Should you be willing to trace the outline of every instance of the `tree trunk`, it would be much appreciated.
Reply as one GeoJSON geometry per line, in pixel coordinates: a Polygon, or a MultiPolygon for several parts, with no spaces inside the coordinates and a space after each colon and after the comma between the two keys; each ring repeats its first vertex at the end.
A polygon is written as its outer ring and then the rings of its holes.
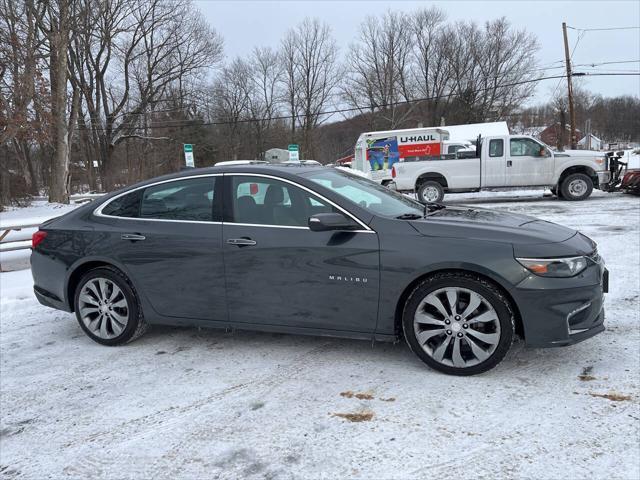
{"type": "Polygon", "coordinates": [[[12,143],[23,175],[24,176],[27,189],[30,194],[35,196],[39,194],[39,189],[30,153],[30,148],[28,142],[14,138],[12,143]]]}
{"type": "Polygon", "coordinates": [[[60,0],[59,21],[57,25],[52,25],[49,35],[50,53],[51,112],[52,120],[52,136],[54,148],[54,155],[52,161],[49,194],[49,202],[69,203],[69,193],[68,189],[69,177],[69,139],[66,109],[68,72],[67,67],[67,51],[69,32],[68,28],[69,10],[67,0],[60,0]]]}
{"type": "Polygon", "coordinates": [[[4,206],[10,205],[12,196],[11,193],[11,187],[8,169],[4,168],[8,165],[9,156],[8,151],[8,145],[5,149],[0,146],[1,151],[4,153],[4,160],[0,164],[0,211],[4,211],[4,206]]]}

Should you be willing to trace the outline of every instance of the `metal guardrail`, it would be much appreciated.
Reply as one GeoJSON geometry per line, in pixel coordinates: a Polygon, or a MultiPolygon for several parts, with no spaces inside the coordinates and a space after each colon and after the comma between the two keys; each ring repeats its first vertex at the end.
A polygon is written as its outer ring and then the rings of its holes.
{"type": "Polygon", "coordinates": [[[4,225],[0,227],[0,251],[1,253],[31,248],[31,240],[26,240],[22,239],[18,240],[4,240],[11,231],[20,231],[24,229],[35,228],[39,227],[40,223],[35,224],[24,224],[4,225]]]}
{"type": "MultiPolygon", "coordinates": [[[[40,224],[54,217],[41,218],[43,219],[40,223],[21,223],[17,222],[12,224],[0,224],[0,253],[22,250],[31,248],[31,240],[22,238],[5,240],[5,239],[12,231],[17,232],[25,229],[36,228],[40,226],[40,224]]],[[[85,203],[91,201],[104,195],[105,194],[78,194],[70,196],[70,201],[77,204],[85,203]]],[[[33,197],[34,200],[46,200],[46,197],[33,197]]]]}

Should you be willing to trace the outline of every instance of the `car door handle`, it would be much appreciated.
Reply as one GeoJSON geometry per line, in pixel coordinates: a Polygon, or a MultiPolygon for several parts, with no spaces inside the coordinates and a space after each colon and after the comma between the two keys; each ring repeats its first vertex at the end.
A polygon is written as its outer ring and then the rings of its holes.
{"type": "Polygon", "coordinates": [[[247,238],[237,238],[233,239],[227,239],[226,242],[227,244],[234,245],[241,247],[246,246],[253,246],[257,244],[257,242],[251,239],[247,238]]]}
{"type": "Polygon", "coordinates": [[[138,234],[122,234],[121,237],[122,240],[138,241],[142,241],[146,239],[146,237],[142,235],[138,234]]]}
{"type": "Polygon", "coordinates": [[[510,160],[508,161],[507,162],[507,167],[511,167],[512,165],[512,161],[510,160]]]}

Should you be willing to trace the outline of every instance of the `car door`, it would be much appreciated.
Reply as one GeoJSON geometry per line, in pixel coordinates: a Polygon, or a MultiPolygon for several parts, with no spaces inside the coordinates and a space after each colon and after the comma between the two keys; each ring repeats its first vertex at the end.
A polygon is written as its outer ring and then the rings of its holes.
{"type": "Polygon", "coordinates": [[[523,137],[518,137],[509,139],[509,154],[507,160],[506,178],[508,186],[517,186],[550,185],[552,180],[554,169],[554,158],[550,151],[545,147],[531,138],[523,137]]]}
{"type": "Polygon", "coordinates": [[[487,152],[482,151],[482,168],[482,187],[505,187],[506,163],[506,159],[504,145],[504,139],[500,138],[488,139],[488,145],[487,152]]]}
{"type": "Polygon", "coordinates": [[[243,174],[225,174],[225,215],[223,227],[225,269],[227,282],[227,297],[230,321],[240,323],[341,331],[372,332],[375,328],[378,310],[379,268],[379,248],[377,234],[364,225],[357,226],[358,230],[346,231],[313,232],[308,227],[308,218],[315,213],[338,212],[348,215],[326,199],[291,181],[269,175],[243,174]]]}
{"type": "Polygon", "coordinates": [[[147,298],[156,312],[164,316],[226,321],[227,315],[223,265],[221,208],[222,176],[216,175],[173,179],[144,187],[116,198],[102,208],[98,215],[102,221],[111,223],[112,254],[127,270],[137,290],[147,298]]]}

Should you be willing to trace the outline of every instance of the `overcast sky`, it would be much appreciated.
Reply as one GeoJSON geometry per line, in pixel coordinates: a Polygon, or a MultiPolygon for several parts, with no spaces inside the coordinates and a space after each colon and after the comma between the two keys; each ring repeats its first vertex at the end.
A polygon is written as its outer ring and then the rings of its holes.
{"type": "MultiPolygon", "coordinates": [[[[568,25],[578,28],[628,27],[640,25],[640,2],[636,0],[628,1],[441,1],[430,2],[422,1],[233,1],[196,0],[196,4],[207,19],[225,39],[225,51],[227,58],[247,55],[256,45],[277,47],[285,32],[307,16],[317,17],[330,25],[338,44],[344,52],[355,37],[360,23],[369,14],[379,15],[389,9],[409,12],[435,4],[447,13],[449,20],[474,20],[482,22],[504,16],[516,27],[525,28],[537,35],[540,44],[539,65],[546,66],[564,58],[561,23],[565,20],[568,25]]],[[[612,61],[637,61],[632,63],[601,66],[590,69],[596,71],[640,71],[640,29],[628,30],[583,32],[573,57],[574,65],[612,61]]],[[[579,85],[604,96],[627,94],[640,96],[640,76],[618,76],[614,77],[592,77],[581,80],[579,85]]],[[[535,101],[546,101],[558,84],[558,80],[546,80],[537,87],[535,101]]],[[[578,30],[569,30],[569,42],[572,49],[580,34],[578,30]]],[[[549,70],[549,75],[561,73],[561,69],[549,70]]],[[[575,67],[576,71],[587,71],[580,67],[575,67]]],[[[567,88],[564,82],[559,88],[567,88]]]]}

